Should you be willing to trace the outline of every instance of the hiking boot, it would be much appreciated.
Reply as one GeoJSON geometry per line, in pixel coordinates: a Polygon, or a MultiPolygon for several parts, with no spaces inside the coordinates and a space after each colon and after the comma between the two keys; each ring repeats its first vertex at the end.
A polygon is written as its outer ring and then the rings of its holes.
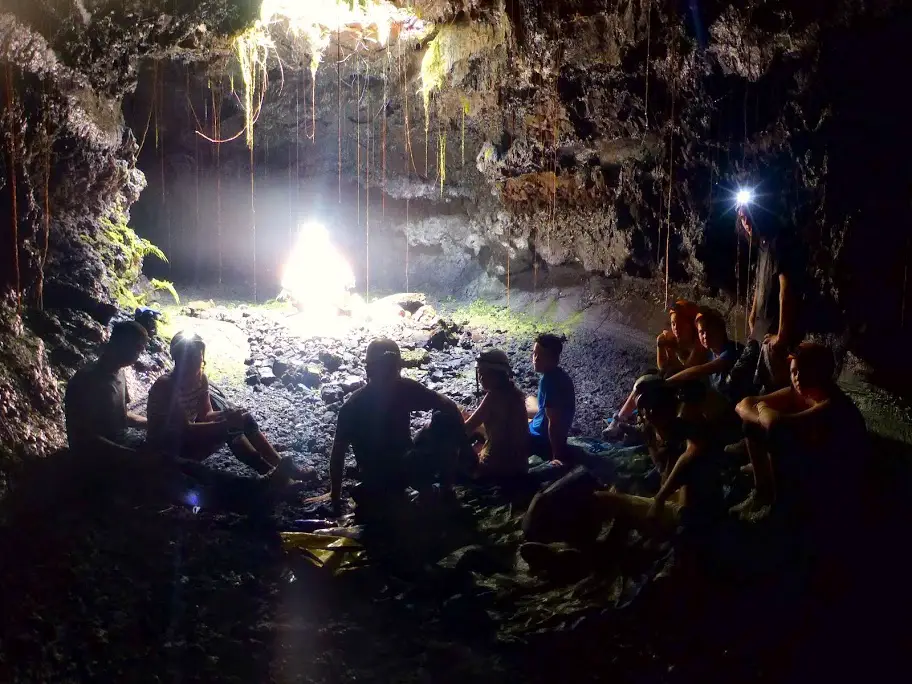
{"type": "Polygon", "coordinates": [[[610,424],[602,432],[602,438],[609,440],[620,440],[629,430],[632,426],[626,419],[622,418],[619,414],[615,414],[610,420],[610,424]]]}
{"type": "Polygon", "coordinates": [[[756,489],[753,489],[744,501],[730,508],[729,512],[740,519],[750,522],[755,521],[753,518],[761,519],[769,515],[770,504],[759,497],[756,489]]]}

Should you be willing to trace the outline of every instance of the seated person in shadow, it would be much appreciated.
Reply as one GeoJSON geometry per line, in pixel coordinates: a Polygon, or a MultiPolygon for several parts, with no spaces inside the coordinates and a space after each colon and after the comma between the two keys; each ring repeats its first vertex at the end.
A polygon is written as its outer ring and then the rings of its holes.
{"type": "Polygon", "coordinates": [[[563,347],[563,339],[553,334],[542,334],[537,337],[533,346],[532,357],[534,370],[541,375],[536,398],[528,397],[527,404],[528,415],[531,419],[528,429],[529,452],[547,461],[572,462],[576,454],[568,447],[567,440],[574,419],[576,407],[575,389],[572,379],[559,365],[563,347]]]}
{"type": "Polygon", "coordinates": [[[277,496],[289,493],[288,488],[293,480],[311,480],[314,472],[297,468],[290,459],[282,459],[259,429],[253,416],[239,409],[213,410],[208,379],[204,371],[206,343],[196,334],[178,333],[172,340],[170,349],[174,365],[173,371],[158,378],[151,388],[147,407],[149,440],[152,447],[165,455],[187,476],[216,487],[219,500],[227,499],[230,505],[263,489],[272,490],[277,496]],[[266,478],[245,478],[204,466],[201,462],[227,444],[236,458],[266,478]]]}
{"type": "Polygon", "coordinates": [[[398,345],[390,339],[375,339],[368,345],[366,356],[367,384],[349,397],[340,410],[330,459],[331,499],[335,511],[340,510],[345,458],[351,446],[355,456],[360,484],[353,493],[361,513],[382,512],[387,504],[402,497],[407,487],[415,487],[423,500],[428,500],[434,483],[439,482],[442,491],[450,495],[462,452],[469,447],[460,410],[452,400],[425,387],[416,381],[401,376],[402,360],[398,345]],[[418,411],[434,411],[432,422],[413,443],[411,433],[411,414],[418,411]]]}
{"type": "Polygon", "coordinates": [[[65,395],[65,414],[68,443],[72,451],[88,453],[103,453],[118,457],[135,457],[133,449],[142,445],[143,440],[128,433],[128,428],[146,430],[147,419],[128,410],[130,399],[124,369],[134,364],[150,340],[145,328],[133,321],[114,323],[108,342],[102,348],[99,358],[78,370],[68,383],[65,395]]]}
{"type": "Polygon", "coordinates": [[[591,550],[603,525],[612,520],[623,529],[635,529],[650,537],[669,538],[683,524],[693,531],[692,538],[705,538],[705,531],[724,514],[720,472],[720,459],[706,423],[701,417],[687,419],[680,417],[681,407],[675,388],[662,379],[654,376],[636,384],[636,405],[644,422],[648,451],[661,476],[661,485],[655,496],[650,498],[618,493],[614,489],[600,490],[595,479],[578,468],[535,497],[524,518],[523,529],[527,542],[520,550],[530,566],[547,569],[566,552],[546,545],[555,542],[567,542],[581,551],[591,550]]]}
{"type": "Polygon", "coordinates": [[[477,379],[486,393],[481,403],[466,421],[466,431],[470,435],[480,432],[485,438],[479,454],[480,463],[476,475],[483,478],[508,479],[526,475],[528,471],[529,443],[528,422],[524,396],[511,379],[513,374],[508,355],[499,349],[490,349],[481,353],[476,360],[477,379]]]}
{"type": "MultiPolygon", "coordinates": [[[[670,330],[665,330],[657,337],[656,346],[657,368],[651,372],[665,379],[687,369],[705,364],[708,360],[707,350],[700,342],[695,321],[700,311],[696,304],[685,300],[677,300],[669,310],[670,330]]],[[[636,394],[632,391],[624,404],[612,419],[611,425],[602,432],[605,439],[619,439],[628,431],[634,427],[634,417],[636,394]]]]}
{"type": "Polygon", "coordinates": [[[822,528],[839,515],[855,517],[858,495],[865,465],[864,458],[867,451],[867,432],[863,417],[853,402],[836,384],[834,358],[829,348],[818,343],[802,342],[789,358],[791,386],[763,396],[746,398],[737,405],[737,412],[743,422],[747,448],[754,480],[754,488],[746,500],[730,510],[743,518],[753,520],[765,517],[772,507],[782,507],[788,514],[810,519],[819,516],[822,528]]]}

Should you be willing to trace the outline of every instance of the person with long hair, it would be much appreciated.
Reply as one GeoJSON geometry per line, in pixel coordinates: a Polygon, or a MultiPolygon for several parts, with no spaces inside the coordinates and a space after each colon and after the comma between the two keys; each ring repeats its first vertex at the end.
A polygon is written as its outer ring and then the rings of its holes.
{"type": "Polygon", "coordinates": [[[482,477],[507,478],[522,476],[528,472],[529,445],[525,396],[513,381],[513,373],[509,358],[506,353],[498,349],[490,349],[481,353],[476,360],[477,379],[485,392],[482,402],[466,420],[466,430],[469,435],[481,432],[485,440],[480,450],[478,474],[482,477]]]}
{"type": "MultiPolygon", "coordinates": [[[[282,459],[260,430],[252,415],[240,409],[227,407],[222,410],[215,410],[211,402],[209,381],[204,371],[206,344],[197,334],[178,333],[172,340],[170,349],[175,369],[156,380],[150,391],[147,410],[149,439],[154,447],[174,457],[193,462],[200,462],[227,444],[238,459],[261,475],[269,474],[287,459],[282,459]]],[[[282,468],[291,478],[300,480],[312,478],[313,473],[295,468],[285,463],[282,468]]]]}

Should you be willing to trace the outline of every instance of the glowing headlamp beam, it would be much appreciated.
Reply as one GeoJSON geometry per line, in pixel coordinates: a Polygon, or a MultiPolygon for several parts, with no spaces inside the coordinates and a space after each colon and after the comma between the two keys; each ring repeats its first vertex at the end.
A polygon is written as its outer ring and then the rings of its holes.
{"type": "Polygon", "coordinates": [[[744,206],[750,204],[753,200],[754,195],[752,190],[748,189],[739,189],[736,195],[736,202],[738,207],[744,206]]]}

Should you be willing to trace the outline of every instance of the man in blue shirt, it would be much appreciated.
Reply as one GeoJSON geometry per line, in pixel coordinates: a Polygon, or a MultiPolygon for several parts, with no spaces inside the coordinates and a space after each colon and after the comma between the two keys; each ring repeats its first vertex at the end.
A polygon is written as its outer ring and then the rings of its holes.
{"type": "Polygon", "coordinates": [[[530,453],[551,460],[560,460],[566,456],[568,435],[575,416],[575,392],[573,382],[567,373],[558,366],[563,347],[563,340],[554,334],[542,334],[536,339],[533,348],[532,357],[534,370],[541,374],[538,391],[537,400],[530,398],[528,408],[532,419],[529,426],[530,436],[530,453]]]}

